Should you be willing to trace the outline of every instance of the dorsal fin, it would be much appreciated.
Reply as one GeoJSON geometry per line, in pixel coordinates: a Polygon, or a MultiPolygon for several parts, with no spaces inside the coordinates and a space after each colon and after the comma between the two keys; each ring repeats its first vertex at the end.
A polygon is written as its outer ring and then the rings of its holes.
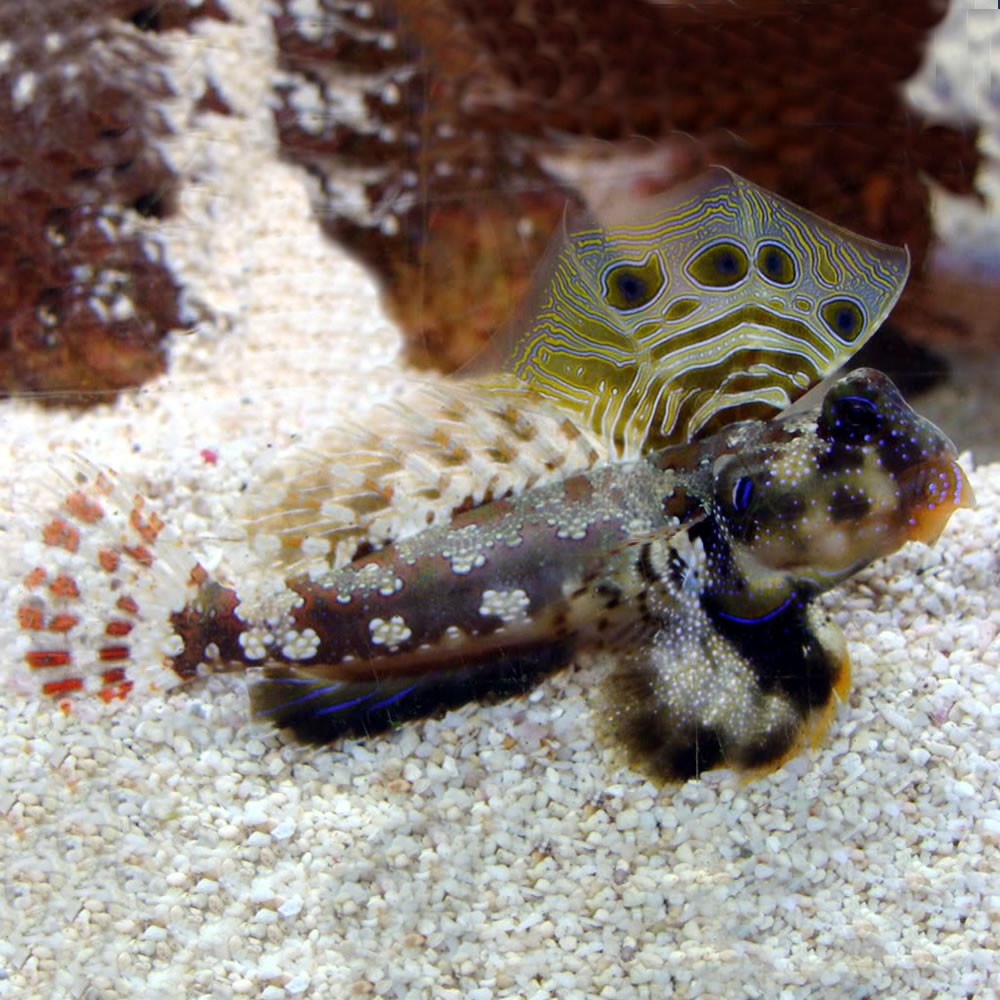
{"type": "Polygon", "coordinates": [[[773,416],[847,361],[877,329],[901,293],[909,270],[909,252],[872,241],[833,225],[721,167],[712,167],[690,181],[654,197],[621,199],[598,214],[567,216],[538,267],[525,300],[483,353],[462,372],[503,392],[516,396],[529,390],[573,417],[614,457],[629,457],[704,435],[733,420],[773,416]]]}

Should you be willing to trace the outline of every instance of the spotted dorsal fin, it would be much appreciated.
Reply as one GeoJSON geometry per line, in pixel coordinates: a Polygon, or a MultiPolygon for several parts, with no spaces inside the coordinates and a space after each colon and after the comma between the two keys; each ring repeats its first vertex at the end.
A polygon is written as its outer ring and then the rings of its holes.
{"type": "Polygon", "coordinates": [[[613,457],[628,457],[702,436],[734,420],[772,417],[848,360],[877,329],[903,290],[909,267],[909,252],[852,234],[718,166],[656,197],[626,200],[595,216],[568,217],[538,267],[523,305],[465,374],[485,382],[493,372],[496,391],[539,395],[581,423],[613,457]]]}

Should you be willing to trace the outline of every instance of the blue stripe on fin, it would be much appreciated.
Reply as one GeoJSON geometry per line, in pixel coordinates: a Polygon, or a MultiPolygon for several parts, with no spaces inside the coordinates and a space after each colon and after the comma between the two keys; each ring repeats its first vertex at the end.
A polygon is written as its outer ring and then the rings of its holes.
{"type": "Polygon", "coordinates": [[[283,678],[280,683],[290,685],[306,685],[311,688],[307,693],[296,699],[259,709],[255,709],[254,714],[264,716],[283,709],[289,709],[308,702],[325,694],[331,694],[344,686],[341,682],[325,685],[318,685],[315,679],[297,678],[283,678]]]}
{"type": "Polygon", "coordinates": [[[373,711],[388,707],[396,703],[415,690],[418,685],[413,684],[383,700],[371,706],[371,711],[373,711]]]}
{"type": "Polygon", "coordinates": [[[572,640],[567,639],[494,652],[488,660],[456,660],[424,673],[400,672],[395,675],[382,671],[367,678],[335,679],[331,668],[278,664],[252,668],[247,671],[252,715],[292,731],[297,738],[308,743],[325,744],[346,736],[365,736],[382,732],[406,721],[436,715],[472,701],[505,698],[524,693],[545,675],[568,664],[572,651],[572,640]]]}

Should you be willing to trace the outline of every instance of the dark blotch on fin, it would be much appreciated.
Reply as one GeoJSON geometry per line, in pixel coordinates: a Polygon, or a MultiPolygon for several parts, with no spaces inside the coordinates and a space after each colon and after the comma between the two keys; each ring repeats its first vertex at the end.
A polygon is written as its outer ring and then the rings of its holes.
{"type": "Polygon", "coordinates": [[[307,743],[326,744],[343,737],[375,735],[411,720],[439,715],[473,701],[497,701],[525,693],[546,675],[567,665],[573,650],[571,642],[552,642],[513,651],[496,650],[489,663],[459,663],[428,672],[386,672],[371,679],[337,679],[331,670],[281,665],[260,668],[249,680],[252,714],[258,719],[292,731],[297,739],[307,743]]]}
{"type": "Polygon", "coordinates": [[[868,513],[871,507],[871,502],[860,489],[849,485],[838,485],[832,492],[830,503],[830,515],[835,522],[860,519],[868,513]]]}
{"type": "Polygon", "coordinates": [[[846,660],[823,615],[795,597],[759,620],[737,619],[707,608],[691,627],[705,629],[704,641],[673,645],[669,626],[652,647],[631,650],[605,681],[607,735],[624,751],[629,763],[658,782],[675,782],[697,777],[704,771],[724,767],[739,771],[771,771],[825,730],[836,696],[844,693],[848,679],[846,660]],[[738,689],[752,678],[744,707],[734,708],[732,714],[719,713],[714,698],[705,701],[668,682],[673,670],[688,676],[703,676],[708,689],[731,682],[738,689]]]}
{"type": "Polygon", "coordinates": [[[630,762],[657,782],[681,782],[697,777],[703,772],[726,765],[725,751],[720,734],[710,727],[688,722],[678,722],[668,707],[658,702],[655,690],[654,674],[645,659],[637,659],[614,674],[606,683],[613,685],[611,731],[613,741],[621,746],[630,762]]]}
{"type": "Polygon", "coordinates": [[[771,614],[759,620],[742,620],[715,610],[705,601],[706,609],[717,631],[732,643],[755,674],[760,689],[768,695],[778,690],[800,709],[809,710],[824,706],[829,702],[837,681],[838,667],[830,658],[816,634],[808,618],[806,601],[798,597],[787,601],[778,614],[771,614]]]}

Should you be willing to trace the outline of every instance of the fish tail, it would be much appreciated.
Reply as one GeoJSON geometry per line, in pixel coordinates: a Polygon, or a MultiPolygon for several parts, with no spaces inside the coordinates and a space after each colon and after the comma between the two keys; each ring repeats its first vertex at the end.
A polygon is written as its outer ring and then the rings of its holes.
{"type": "Polygon", "coordinates": [[[14,591],[16,641],[21,668],[12,679],[12,687],[62,700],[65,708],[86,695],[109,704],[136,692],[166,690],[194,676],[174,669],[172,657],[180,643],[170,618],[187,604],[208,576],[142,496],[128,494],[110,471],[100,470],[83,459],[74,458],[59,484],[55,504],[43,514],[42,529],[23,546],[24,571],[14,591]]]}

